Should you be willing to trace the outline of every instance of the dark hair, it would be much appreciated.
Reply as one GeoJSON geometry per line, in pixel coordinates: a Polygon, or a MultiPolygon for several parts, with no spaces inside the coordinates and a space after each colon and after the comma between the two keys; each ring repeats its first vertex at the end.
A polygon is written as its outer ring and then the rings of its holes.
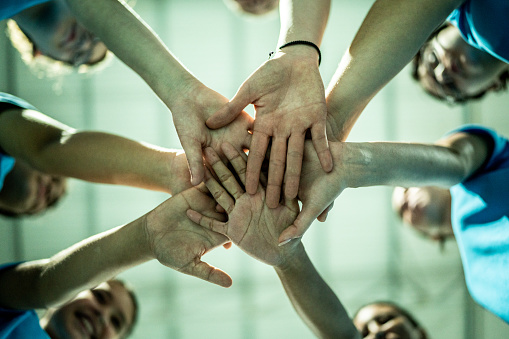
{"type": "Polygon", "coordinates": [[[390,301],[375,301],[377,302],[372,302],[364,305],[357,310],[354,315],[353,318],[354,319],[358,316],[359,312],[366,307],[379,305],[380,306],[386,306],[394,309],[400,314],[407,318],[414,327],[421,329],[423,329],[423,328],[413,315],[408,311],[402,307],[390,301]]]}
{"type": "Polygon", "coordinates": [[[31,213],[25,212],[19,213],[15,213],[11,211],[0,208],[0,215],[4,216],[5,217],[12,218],[14,219],[22,217],[35,215],[39,215],[43,212],[46,212],[48,209],[53,208],[59,203],[62,197],[66,195],[67,191],[66,188],[63,193],[55,198],[54,200],[50,201],[44,210],[40,212],[36,213],[31,213]]]}
{"type": "Polygon", "coordinates": [[[130,285],[124,281],[117,278],[112,279],[107,281],[108,283],[112,282],[120,284],[123,288],[127,291],[133,305],[133,319],[126,333],[124,338],[125,338],[129,337],[132,333],[137,322],[139,317],[139,305],[138,300],[134,291],[134,290],[131,285],[130,285]]]}
{"type": "MultiPolygon", "coordinates": [[[[429,41],[436,37],[442,30],[452,25],[448,22],[444,22],[444,23],[434,30],[419,50],[412,60],[411,65],[411,74],[412,78],[418,82],[420,82],[420,77],[418,71],[422,58],[422,54],[429,41]]],[[[452,103],[457,104],[463,104],[469,101],[481,99],[490,89],[488,88],[474,95],[465,95],[461,98],[456,98],[452,103]]],[[[509,70],[506,70],[500,74],[499,79],[500,83],[500,87],[495,90],[498,91],[507,89],[507,83],[509,79],[509,70]]],[[[448,99],[435,93],[429,91],[425,89],[426,93],[439,100],[451,103],[448,99]]]]}

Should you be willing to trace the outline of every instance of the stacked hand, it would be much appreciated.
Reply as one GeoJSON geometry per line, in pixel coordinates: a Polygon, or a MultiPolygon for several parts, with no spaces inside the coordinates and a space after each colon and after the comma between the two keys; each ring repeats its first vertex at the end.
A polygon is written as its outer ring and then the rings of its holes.
{"type": "Polygon", "coordinates": [[[232,283],[231,278],[223,271],[209,265],[201,260],[202,255],[217,247],[227,243],[229,239],[223,235],[212,231],[195,224],[186,216],[186,211],[190,209],[197,210],[209,217],[224,220],[224,215],[215,211],[216,203],[208,194],[207,188],[203,184],[199,186],[190,188],[172,197],[147,214],[145,222],[145,232],[149,246],[154,257],[162,264],[183,273],[191,275],[224,287],[229,287],[232,283]]]}
{"type": "Polygon", "coordinates": [[[255,105],[256,117],[254,123],[252,140],[247,164],[246,191],[250,194],[257,194],[260,171],[270,139],[272,138],[272,146],[269,167],[266,204],[273,209],[278,206],[283,178],[285,185],[285,197],[290,200],[297,196],[301,172],[304,143],[306,132],[310,128],[314,147],[323,169],[328,172],[332,170],[332,159],[328,147],[326,133],[326,117],[327,113],[323,83],[315,59],[287,53],[278,52],[274,58],[266,62],[260,67],[242,84],[234,98],[206,122],[212,128],[221,128],[236,120],[243,109],[250,104],[255,105]]]}
{"type": "Polygon", "coordinates": [[[173,120],[182,146],[185,151],[191,175],[191,181],[194,186],[203,181],[204,173],[202,150],[206,147],[211,147],[222,155],[220,145],[224,142],[229,142],[239,151],[249,148],[251,141],[251,135],[249,131],[252,129],[253,119],[245,111],[240,112],[232,121],[232,122],[223,128],[215,130],[211,130],[206,126],[205,122],[213,113],[226,104],[228,100],[218,93],[208,88],[202,84],[198,83],[190,87],[178,103],[171,107],[173,114],[173,120]]]}
{"type": "Polygon", "coordinates": [[[314,220],[325,221],[328,212],[332,209],[335,198],[340,195],[346,186],[345,180],[349,174],[342,164],[342,151],[341,147],[346,144],[339,142],[330,142],[330,147],[334,154],[341,155],[338,157],[334,157],[335,166],[332,172],[326,173],[320,170],[320,163],[310,143],[306,141],[304,156],[305,160],[303,164],[301,180],[298,196],[302,203],[302,210],[293,223],[280,234],[279,241],[282,243],[294,238],[300,238],[311,225],[314,220]]]}
{"type": "Polygon", "coordinates": [[[293,241],[281,247],[278,242],[279,233],[293,222],[299,211],[296,199],[285,199],[282,204],[271,210],[265,203],[265,191],[260,185],[254,195],[247,194],[242,188],[246,181],[246,162],[243,155],[228,144],[223,144],[223,151],[235,170],[241,182],[240,184],[235,177],[221,161],[216,152],[210,148],[205,149],[206,160],[211,166],[221,183],[220,185],[210,172],[206,172],[206,185],[217,201],[228,212],[228,221],[224,222],[212,216],[207,216],[193,208],[188,211],[188,215],[191,220],[212,231],[223,234],[247,253],[259,260],[267,264],[278,267],[284,265],[288,257],[293,255],[295,251],[304,249],[300,241],[293,241]]]}

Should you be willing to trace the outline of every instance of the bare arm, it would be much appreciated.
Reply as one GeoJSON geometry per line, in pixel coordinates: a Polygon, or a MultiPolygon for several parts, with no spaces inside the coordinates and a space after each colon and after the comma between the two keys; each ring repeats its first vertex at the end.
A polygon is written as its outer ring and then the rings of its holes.
{"type": "MultiPolygon", "coordinates": [[[[217,135],[207,129],[205,123],[208,117],[226,103],[227,99],[205,86],[188,71],[172,54],[159,38],[137,13],[122,0],[65,0],[71,9],[83,25],[101,39],[116,56],[143,78],[156,94],[171,111],[175,127],[182,146],[186,153],[193,184],[196,185],[202,182],[203,176],[202,148],[213,145],[217,135]]],[[[228,130],[218,134],[228,134],[232,138],[227,140],[233,143],[240,149],[247,144],[245,140],[251,136],[245,127],[242,131],[238,125],[245,125],[247,113],[243,114],[235,120],[237,127],[233,126],[235,132],[228,130]]]]}
{"type": "MultiPolygon", "coordinates": [[[[257,194],[251,195],[244,192],[240,184],[230,171],[213,150],[207,149],[205,153],[206,159],[222,182],[219,184],[210,174],[206,175],[206,185],[217,201],[228,213],[229,219],[226,223],[215,220],[194,211],[188,211],[189,217],[197,223],[210,229],[226,235],[245,252],[258,260],[274,267],[290,300],[298,313],[315,334],[323,338],[360,339],[359,334],[356,330],[341,303],[326,283],[320,276],[309,259],[300,240],[293,241],[282,246],[278,245],[278,236],[281,230],[292,223],[298,211],[297,200],[286,201],[274,209],[270,209],[263,203],[264,195],[263,187],[259,186],[257,194]]],[[[242,155],[229,145],[223,145],[224,152],[237,173],[241,182],[245,183],[246,163],[242,155]]]]}
{"type": "Polygon", "coordinates": [[[186,162],[177,151],[158,147],[142,143],[111,134],[98,132],[81,132],[50,118],[42,113],[36,111],[19,109],[11,109],[0,114],[0,147],[12,156],[23,160],[39,171],[50,174],[71,177],[94,182],[125,185],[167,192],[171,194],[175,194],[190,186],[186,162]]]}
{"type": "Polygon", "coordinates": [[[144,79],[147,83],[168,107],[182,95],[187,92],[188,88],[198,82],[172,54],[156,34],[143,20],[139,15],[122,0],[91,0],[87,1],[73,0],[66,0],[68,5],[81,24],[98,36],[115,55],[144,79]]]}
{"type": "Polygon", "coordinates": [[[361,339],[360,334],[354,326],[346,311],[338,298],[316,270],[303,248],[300,251],[287,260],[285,266],[275,267],[276,272],[279,277],[288,297],[296,311],[302,319],[318,338],[355,339],[361,339]]]}
{"type": "Polygon", "coordinates": [[[231,286],[231,278],[224,272],[201,261],[201,256],[228,241],[223,235],[210,231],[191,222],[186,215],[187,209],[191,208],[200,210],[211,217],[222,219],[221,215],[215,211],[216,202],[207,195],[206,189],[202,186],[191,188],[169,199],[142,217],[130,223],[99,234],[86,239],[62,251],[48,259],[26,262],[0,272],[0,306],[19,309],[48,307],[66,301],[82,290],[95,286],[127,269],[152,259],[156,259],[162,264],[183,273],[191,275],[225,287],[231,286]]]}
{"type": "MultiPolygon", "coordinates": [[[[325,93],[322,79],[318,69],[318,53],[313,47],[302,45],[292,45],[276,51],[272,59],[262,64],[241,86],[232,100],[207,120],[207,125],[212,128],[218,128],[227,124],[240,113],[243,108],[250,104],[254,104],[256,113],[247,170],[247,192],[253,195],[256,191],[262,164],[270,140],[272,144],[269,166],[267,193],[267,205],[274,208],[278,205],[283,180],[285,184],[285,197],[292,199],[297,195],[299,183],[304,143],[306,132],[310,130],[314,146],[324,170],[329,172],[332,167],[331,155],[328,149],[326,133],[326,114],[325,93]]],[[[281,27],[277,48],[290,41],[305,40],[320,45],[329,14],[330,0],[281,0],[280,5],[281,27]]]]}
{"type": "MultiPolygon", "coordinates": [[[[280,34],[278,42],[278,47],[288,42],[296,40],[304,40],[312,42],[320,46],[328,19],[330,8],[330,0],[319,0],[310,2],[305,0],[280,0],[280,15],[281,21],[280,34]]],[[[306,48],[313,57],[317,62],[317,55],[314,49],[306,48]]]]}
{"type": "Polygon", "coordinates": [[[489,147],[487,141],[476,135],[464,133],[458,133],[450,135],[434,144],[426,144],[383,142],[361,143],[337,142],[329,142],[334,162],[334,170],[330,173],[323,173],[319,171],[319,162],[312,150],[312,145],[306,145],[306,149],[299,196],[303,204],[302,210],[293,223],[280,234],[279,241],[283,242],[289,239],[302,236],[316,218],[325,211],[342,191],[347,188],[352,188],[385,185],[410,187],[431,185],[448,187],[457,184],[470,176],[487,160],[489,147]]]}
{"type": "Polygon", "coordinates": [[[0,305],[16,309],[45,308],[67,301],[82,290],[93,287],[104,281],[109,279],[127,269],[153,258],[145,241],[146,237],[143,230],[144,219],[138,219],[132,223],[110,230],[87,239],[68,248],[48,259],[27,262],[1,272],[0,277],[0,285],[3,289],[0,293],[0,305]]]}
{"type": "Polygon", "coordinates": [[[396,143],[381,142],[371,143],[344,143],[336,153],[337,157],[344,157],[343,164],[349,173],[346,183],[347,187],[362,187],[378,185],[405,186],[422,186],[431,185],[449,187],[466,179],[476,171],[484,162],[488,156],[488,144],[484,139],[474,134],[462,133],[456,133],[450,135],[434,144],[396,143]]]}
{"type": "Polygon", "coordinates": [[[339,141],[344,141],[364,108],[378,91],[405,67],[434,29],[445,20],[450,13],[465,0],[419,0],[415,1],[397,0],[376,0],[366,17],[349,48],[344,55],[327,89],[328,123],[328,138],[339,141]]]}

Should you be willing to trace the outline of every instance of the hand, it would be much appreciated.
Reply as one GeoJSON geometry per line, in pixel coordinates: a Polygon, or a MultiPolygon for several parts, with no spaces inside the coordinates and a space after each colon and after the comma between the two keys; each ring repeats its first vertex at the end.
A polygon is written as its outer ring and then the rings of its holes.
{"type": "Polygon", "coordinates": [[[225,105],[228,101],[225,97],[201,84],[192,86],[188,91],[188,95],[184,95],[177,105],[172,107],[173,119],[180,141],[186,154],[190,172],[192,185],[196,185],[203,181],[204,173],[202,149],[206,147],[212,147],[222,156],[220,145],[224,142],[229,142],[239,151],[249,148],[251,141],[251,136],[250,131],[252,127],[253,119],[247,113],[243,111],[234,119],[232,123],[225,127],[220,129],[214,130],[209,129],[205,124],[206,119],[221,107],[225,105]]]}
{"type": "Polygon", "coordinates": [[[183,191],[187,190],[189,188],[194,187],[191,183],[191,178],[189,170],[188,163],[186,155],[183,151],[177,151],[171,163],[169,171],[169,187],[172,195],[176,195],[183,191]]]}
{"type": "Polygon", "coordinates": [[[223,271],[209,265],[201,260],[201,256],[213,249],[230,241],[225,236],[202,227],[192,222],[185,214],[188,209],[198,210],[206,216],[224,220],[224,215],[215,212],[216,202],[207,195],[207,188],[203,185],[193,187],[174,196],[163,203],[146,215],[145,232],[151,251],[156,259],[162,264],[183,273],[191,275],[224,287],[229,287],[232,283],[231,277],[223,271]]]}
{"type": "MultiPolygon", "coordinates": [[[[267,207],[264,200],[265,193],[260,185],[255,195],[247,194],[234,176],[220,160],[218,155],[210,147],[204,151],[206,159],[220,179],[222,187],[207,170],[206,172],[206,185],[217,201],[227,212],[229,217],[227,222],[222,222],[212,217],[206,216],[194,210],[189,210],[188,215],[193,221],[216,232],[226,235],[234,243],[251,256],[269,265],[279,267],[285,265],[288,257],[293,255],[296,250],[304,250],[299,240],[280,247],[277,240],[281,230],[292,223],[298,212],[298,204],[296,199],[286,200],[274,210],[267,207]]],[[[243,184],[245,183],[246,161],[231,145],[223,144],[223,150],[243,184]]]]}
{"type": "MultiPolygon", "coordinates": [[[[302,203],[302,209],[292,225],[285,229],[279,237],[279,242],[282,243],[291,239],[302,237],[305,232],[310,226],[315,219],[324,222],[328,213],[332,208],[336,197],[339,196],[346,187],[345,179],[348,174],[342,164],[339,157],[334,156],[334,170],[330,173],[325,173],[320,170],[320,163],[310,143],[306,141],[304,153],[304,159],[298,196],[302,203]]],[[[344,143],[336,142],[329,142],[333,155],[337,154],[341,155],[341,148],[344,143]]]]}
{"type": "Polygon", "coordinates": [[[280,52],[272,59],[267,61],[252,74],[241,86],[233,99],[207,120],[207,125],[212,128],[218,128],[226,125],[236,117],[247,104],[255,105],[256,115],[248,160],[246,180],[246,191],[252,195],[257,192],[261,166],[271,137],[272,137],[272,152],[270,158],[267,191],[267,205],[272,208],[278,207],[283,175],[285,184],[285,195],[287,199],[294,199],[298,192],[305,136],[307,130],[311,129],[313,143],[323,169],[328,172],[332,170],[332,160],[328,147],[326,133],[326,107],[323,83],[314,58],[302,58],[298,55],[280,52]]]}

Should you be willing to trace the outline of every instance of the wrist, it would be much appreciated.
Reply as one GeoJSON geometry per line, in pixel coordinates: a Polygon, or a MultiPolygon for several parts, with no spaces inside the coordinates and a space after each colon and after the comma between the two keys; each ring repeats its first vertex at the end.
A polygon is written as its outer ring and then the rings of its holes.
{"type": "Polygon", "coordinates": [[[174,107],[187,98],[192,98],[193,93],[203,84],[184,68],[177,74],[169,76],[162,76],[163,72],[158,74],[156,83],[152,87],[154,91],[168,108],[172,111],[172,114],[178,114],[180,110],[173,111],[174,107]]]}
{"type": "Polygon", "coordinates": [[[139,240],[140,248],[139,246],[141,255],[145,257],[149,260],[156,258],[155,251],[154,241],[153,236],[150,225],[155,222],[154,209],[137,220],[139,222],[139,226],[137,229],[137,235],[139,240]]]}
{"type": "Polygon", "coordinates": [[[307,258],[307,255],[304,246],[300,240],[292,240],[297,243],[295,244],[288,243],[290,244],[283,245],[283,253],[282,255],[283,259],[280,265],[273,266],[278,274],[286,274],[298,270],[302,266],[303,260],[307,258]]]}
{"type": "Polygon", "coordinates": [[[368,143],[358,143],[329,141],[329,146],[333,160],[334,168],[331,174],[336,177],[335,182],[340,183],[341,191],[347,188],[356,188],[366,186],[369,169],[373,159],[373,152],[367,147],[362,147],[368,143]]]}
{"type": "Polygon", "coordinates": [[[283,58],[287,59],[291,59],[292,62],[296,62],[304,64],[304,67],[314,66],[319,67],[320,55],[313,47],[305,45],[292,45],[283,48],[283,49],[278,48],[270,57],[272,59],[283,58]]]}
{"type": "MultiPolygon", "coordinates": [[[[283,44],[279,46],[278,50],[288,49],[295,48],[295,54],[303,56],[306,58],[313,59],[312,55],[309,54],[309,49],[313,49],[316,53],[318,57],[318,67],[321,63],[321,52],[319,47],[314,43],[310,41],[302,40],[294,40],[283,44]]],[[[274,53],[274,52],[269,53],[269,60],[274,53]]]]}

